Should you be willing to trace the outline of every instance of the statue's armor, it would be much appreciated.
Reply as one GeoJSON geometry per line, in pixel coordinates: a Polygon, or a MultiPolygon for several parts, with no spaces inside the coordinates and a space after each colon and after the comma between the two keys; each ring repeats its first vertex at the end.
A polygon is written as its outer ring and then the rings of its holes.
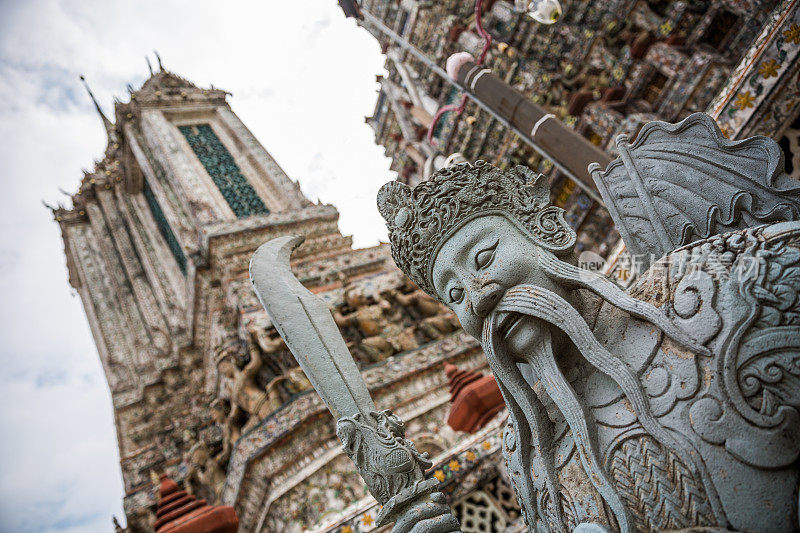
{"type": "MultiPolygon", "coordinates": [[[[789,531],[796,527],[795,508],[799,475],[796,462],[800,449],[800,303],[796,293],[800,276],[800,223],[784,223],[722,234],[682,247],[655,264],[629,292],[638,299],[653,304],[710,351],[710,357],[684,348],[646,322],[629,316],[605,301],[598,309],[593,332],[612,354],[623,359],[635,371],[646,391],[651,411],[661,425],[682,438],[683,451],[667,448],[642,427],[631,405],[614,381],[586,363],[572,365],[570,381],[593,415],[604,468],[626,505],[636,530],[672,530],[704,526],[731,527],[738,530],[789,531]],[[709,479],[693,474],[688,455],[705,466],[709,479]],[[773,510],[767,530],[761,513],[765,507],[773,510]],[[718,500],[716,511],[711,498],[718,500]]],[[[571,433],[557,410],[547,410],[555,423],[554,457],[558,474],[560,507],[565,526],[570,530],[583,521],[616,526],[580,465],[571,433]]]]}

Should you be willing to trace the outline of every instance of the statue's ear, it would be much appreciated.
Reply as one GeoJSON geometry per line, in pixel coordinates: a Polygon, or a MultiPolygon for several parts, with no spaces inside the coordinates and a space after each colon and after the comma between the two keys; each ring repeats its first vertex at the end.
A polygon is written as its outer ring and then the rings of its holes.
{"type": "Polygon", "coordinates": [[[537,201],[546,204],[550,202],[550,194],[548,180],[544,174],[534,172],[529,168],[523,165],[515,165],[514,172],[525,182],[525,190],[537,201]]]}
{"type": "Polygon", "coordinates": [[[409,210],[411,195],[411,190],[406,184],[396,181],[392,181],[383,185],[379,191],[377,197],[377,202],[378,210],[389,226],[400,227],[404,226],[406,221],[404,215],[409,215],[409,210]]]}

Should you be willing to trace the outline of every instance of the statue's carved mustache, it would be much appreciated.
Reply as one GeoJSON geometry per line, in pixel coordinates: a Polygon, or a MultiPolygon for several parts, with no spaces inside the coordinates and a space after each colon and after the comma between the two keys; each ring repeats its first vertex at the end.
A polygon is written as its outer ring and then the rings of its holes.
{"type": "Polygon", "coordinates": [[[515,312],[497,312],[490,315],[489,320],[496,320],[498,324],[497,329],[497,333],[501,338],[505,338],[514,333],[516,326],[524,320],[525,315],[515,312]]]}
{"type": "Polygon", "coordinates": [[[655,325],[671,338],[689,349],[706,356],[712,355],[708,348],[699,343],[682,329],[673,323],[662,311],[650,304],[634,298],[599,273],[583,269],[559,259],[549,251],[542,250],[538,256],[539,264],[550,279],[570,288],[584,288],[588,289],[620,309],[637,318],[645,320],[655,325]]]}
{"type": "MultiPolygon", "coordinates": [[[[670,320],[664,313],[654,306],[632,297],[601,274],[583,269],[559,259],[551,252],[541,249],[538,256],[539,266],[550,279],[569,288],[586,288],[625,312],[655,325],[668,336],[682,345],[705,356],[711,356],[709,349],[698,342],[670,320]]],[[[502,309],[503,302],[508,303],[508,295],[524,286],[518,286],[507,291],[497,303],[487,319],[493,315],[500,315],[500,322],[498,333],[505,338],[520,320],[512,320],[514,309],[502,309]]]]}

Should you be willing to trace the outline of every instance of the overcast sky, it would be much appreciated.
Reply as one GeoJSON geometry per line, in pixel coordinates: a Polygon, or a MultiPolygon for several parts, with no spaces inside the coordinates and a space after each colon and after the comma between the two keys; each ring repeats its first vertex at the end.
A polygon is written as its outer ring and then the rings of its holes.
{"type": "Polygon", "coordinates": [[[386,237],[374,200],[378,187],[395,176],[363,117],[372,113],[377,87],[374,76],[383,71],[378,45],[370,35],[345,18],[333,0],[239,2],[181,1],[110,1],[0,0],[0,214],[0,500],[0,532],[112,532],[112,514],[124,521],[121,503],[123,492],[110,397],[79,298],[68,286],[62,243],[57,225],[40,202],[66,200],[57,190],[75,191],[83,168],[90,168],[105,148],[105,133],[78,79],[83,72],[110,117],[114,95],[126,99],[126,83],[138,88],[148,74],[144,56],[157,48],[166,67],[202,86],[213,84],[234,93],[229,102],[273,156],[312,200],[320,199],[339,208],[341,231],[353,235],[357,246],[369,246],[386,237]]]}

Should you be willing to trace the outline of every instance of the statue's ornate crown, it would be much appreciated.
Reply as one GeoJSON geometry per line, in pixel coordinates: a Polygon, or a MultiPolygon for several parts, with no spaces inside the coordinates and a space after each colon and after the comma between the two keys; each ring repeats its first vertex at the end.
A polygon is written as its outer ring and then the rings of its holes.
{"type": "Polygon", "coordinates": [[[480,159],[475,164],[463,163],[441,169],[413,189],[400,182],[389,182],[380,189],[377,199],[378,208],[388,226],[393,258],[402,271],[428,294],[438,297],[430,279],[435,257],[443,243],[465,223],[479,215],[500,214],[506,215],[528,233],[537,244],[555,253],[571,250],[576,240],[575,232],[565,222],[562,209],[549,204],[549,191],[545,178],[520,165],[505,172],[480,159]]]}

